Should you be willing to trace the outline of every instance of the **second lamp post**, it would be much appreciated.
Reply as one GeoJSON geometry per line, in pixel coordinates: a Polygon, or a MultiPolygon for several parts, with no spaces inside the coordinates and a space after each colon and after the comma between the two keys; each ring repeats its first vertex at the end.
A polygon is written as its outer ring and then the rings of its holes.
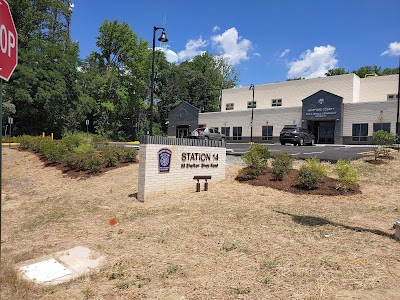
{"type": "Polygon", "coordinates": [[[153,112],[154,92],[154,75],[155,55],[155,37],[156,31],[160,29],[162,30],[161,36],[157,39],[161,42],[167,42],[168,40],[165,33],[165,28],[161,27],[156,27],[155,25],[153,29],[152,50],[152,63],[151,80],[151,84],[150,91],[151,89],[150,102],[150,122],[149,135],[152,136],[153,132],[153,112]]]}
{"type": "Polygon", "coordinates": [[[249,90],[252,90],[252,97],[251,110],[252,108],[251,115],[251,132],[250,141],[252,144],[253,140],[253,127],[254,111],[254,84],[251,84],[249,88],[249,90]]]}

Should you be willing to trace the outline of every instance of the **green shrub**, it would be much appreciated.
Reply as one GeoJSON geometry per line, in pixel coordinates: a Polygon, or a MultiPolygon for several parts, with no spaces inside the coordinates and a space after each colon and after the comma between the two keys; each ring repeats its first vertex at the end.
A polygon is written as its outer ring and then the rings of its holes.
{"type": "Polygon", "coordinates": [[[68,167],[75,170],[89,171],[95,173],[100,171],[104,164],[104,160],[97,151],[93,150],[86,152],[71,152],[67,153],[64,157],[64,162],[66,165],[68,167]]]}
{"type": "Polygon", "coordinates": [[[380,155],[383,154],[384,156],[388,156],[389,155],[388,146],[394,144],[397,140],[397,136],[394,134],[383,130],[379,130],[374,132],[373,133],[372,139],[377,148],[374,149],[375,159],[376,161],[380,155]]]}
{"type": "Polygon", "coordinates": [[[106,167],[111,167],[116,166],[117,163],[119,159],[119,152],[117,148],[118,147],[112,147],[108,146],[101,149],[103,159],[106,167]]]}
{"type": "Polygon", "coordinates": [[[257,178],[261,173],[259,170],[249,166],[239,170],[238,176],[239,174],[239,180],[249,180],[257,178]]]}
{"type": "Polygon", "coordinates": [[[19,144],[20,142],[19,148],[23,150],[30,149],[30,145],[32,137],[33,136],[26,135],[22,135],[19,139],[19,144]]]}
{"type": "Polygon", "coordinates": [[[137,149],[133,148],[122,148],[122,150],[121,155],[119,159],[122,161],[127,162],[135,162],[137,161],[137,157],[138,153],[137,149]]]}
{"type": "Polygon", "coordinates": [[[288,174],[289,170],[292,168],[293,164],[293,157],[286,152],[279,152],[278,154],[274,156],[274,160],[272,162],[272,176],[274,180],[282,180],[285,175],[288,174]]]}
{"type": "Polygon", "coordinates": [[[60,141],[54,141],[45,139],[42,141],[41,150],[42,155],[43,154],[44,158],[50,162],[62,162],[63,158],[63,157],[67,152],[68,151],[64,144],[60,141]]]}
{"type": "Polygon", "coordinates": [[[88,144],[81,144],[71,150],[75,153],[84,153],[93,152],[94,150],[95,149],[88,144]]]}
{"type": "Polygon", "coordinates": [[[262,174],[263,169],[267,166],[268,160],[270,158],[270,154],[268,149],[269,148],[259,144],[251,144],[251,145],[247,153],[242,157],[243,161],[247,164],[249,171],[254,172],[255,175],[258,176],[262,174]]]}
{"type": "Polygon", "coordinates": [[[349,160],[338,160],[336,164],[336,166],[335,170],[338,176],[338,180],[339,182],[336,187],[338,189],[342,191],[347,192],[350,188],[359,186],[359,183],[358,176],[354,168],[349,160]]]}
{"type": "Polygon", "coordinates": [[[62,142],[66,148],[70,151],[84,143],[84,138],[82,135],[78,134],[69,134],[62,138],[62,142]]]}
{"type": "Polygon", "coordinates": [[[302,165],[299,171],[298,176],[298,181],[301,188],[308,189],[314,189],[320,184],[327,173],[326,169],[319,161],[318,157],[313,157],[307,159],[304,165],[302,165]]]}

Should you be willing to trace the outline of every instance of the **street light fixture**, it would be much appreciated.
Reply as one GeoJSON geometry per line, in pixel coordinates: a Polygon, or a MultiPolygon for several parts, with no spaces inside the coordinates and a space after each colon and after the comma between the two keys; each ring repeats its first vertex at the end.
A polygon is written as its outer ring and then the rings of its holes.
{"type": "Polygon", "coordinates": [[[252,90],[252,102],[251,109],[252,107],[251,116],[251,134],[250,141],[252,144],[253,140],[253,127],[254,111],[254,84],[251,84],[249,88],[249,90],[252,90]]]}
{"type": "Polygon", "coordinates": [[[151,84],[150,91],[151,89],[150,108],[150,122],[149,135],[151,136],[153,133],[153,112],[154,92],[154,74],[155,54],[155,37],[156,31],[160,29],[162,30],[161,36],[157,39],[161,42],[167,42],[168,40],[165,33],[165,28],[161,27],[158,27],[154,26],[153,30],[152,51],[152,63],[151,80],[151,84]]]}

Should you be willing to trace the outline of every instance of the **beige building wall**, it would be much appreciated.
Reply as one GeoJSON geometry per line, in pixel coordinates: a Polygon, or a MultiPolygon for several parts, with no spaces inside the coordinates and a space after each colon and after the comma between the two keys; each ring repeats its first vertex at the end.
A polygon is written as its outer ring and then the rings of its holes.
{"type": "Polygon", "coordinates": [[[359,103],[349,104],[344,104],[343,117],[343,136],[352,136],[352,124],[368,123],[368,135],[372,137],[373,129],[373,123],[391,123],[391,132],[394,133],[396,132],[396,127],[397,101],[384,101],[382,102],[359,103]]]}
{"type": "MultiPolygon", "coordinates": [[[[262,136],[262,126],[274,126],[273,131],[273,136],[279,136],[279,133],[283,126],[295,123],[301,126],[301,121],[302,107],[296,107],[286,108],[282,107],[276,107],[268,109],[254,109],[253,124],[254,124],[253,131],[253,136],[262,136]]],[[[199,123],[208,127],[230,127],[230,133],[232,137],[233,130],[232,127],[242,127],[242,136],[250,136],[251,126],[250,128],[251,116],[251,109],[244,111],[217,112],[209,113],[203,113],[199,114],[199,123]]]]}
{"type": "MultiPolygon", "coordinates": [[[[381,101],[387,100],[387,94],[398,94],[398,81],[399,75],[388,75],[386,76],[381,76],[365,78],[360,79],[361,83],[360,92],[360,98],[362,102],[381,101]]],[[[397,100],[393,101],[396,102],[397,100]]]]}
{"type": "MultiPolygon", "coordinates": [[[[321,90],[329,92],[342,97],[344,103],[359,102],[360,78],[354,74],[345,74],[343,75],[333,76],[302,80],[298,80],[260,85],[256,85],[254,89],[254,99],[257,109],[263,109],[272,108],[272,99],[282,99],[282,107],[295,107],[302,106],[302,100],[311,95],[321,90]]],[[[221,107],[221,111],[226,111],[226,103],[233,103],[234,107],[233,111],[252,111],[246,107],[248,103],[252,101],[252,95],[253,91],[246,87],[239,88],[227,89],[222,91],[221,107]]]]}

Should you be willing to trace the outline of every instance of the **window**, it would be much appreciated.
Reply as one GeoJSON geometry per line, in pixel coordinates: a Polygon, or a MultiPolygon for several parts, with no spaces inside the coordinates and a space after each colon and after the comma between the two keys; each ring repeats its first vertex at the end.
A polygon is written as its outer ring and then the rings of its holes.
{"type": "Polygon", "coordinates": [[[256,108],[256,101],[249,101],[247,102],[247,106],[248,110],[250,108],[256,108]],[[253,102],[253,106],[252,104],[253,102]]]}
{"type": "Polygon", "coordinates": [[[390,133],[390,128],[391,124],[389,123],[374,123],[373,126],[373,132],[380,131],[378,130],[383,130],[390,133]]]}
{"type": "Polygon", "coordinates": [[[227,103],[226,106],[226,110],[233,110],[234,108],[234,103],[227,103]]]}
{"type": "Polygon", "coordinates": [[[242,127],[233,127],[233,140],[242,140],[242,127]]]}
{"type": "Polygon", "coordinates": [[[352,127],[352,140],[355,141],[367,141],[368,135],[368,125],[367,123],[363,123],[361,124],[353,124],[352,127]]]}
{"type": "Polygon", "coordinates": [[[272,140],[273,130],[273,126],[262,126],[262,140],[272,140]]]}
{"type": "Polygon", "coordinates": [[[272,107],[282,106],[282,99],[272,99],[272,107]]]}
{"type": "Polygon", "coordinates": [[[398,94],[388,94],[387,96],[387,100],[397,100],[398,98],[398,94]]]}
{"type": "Polygon", "coordinates": [[[227,137],[231,136],[230,135],[230,127],[221,127],[221,133],[225,135],[227,137]]]}

